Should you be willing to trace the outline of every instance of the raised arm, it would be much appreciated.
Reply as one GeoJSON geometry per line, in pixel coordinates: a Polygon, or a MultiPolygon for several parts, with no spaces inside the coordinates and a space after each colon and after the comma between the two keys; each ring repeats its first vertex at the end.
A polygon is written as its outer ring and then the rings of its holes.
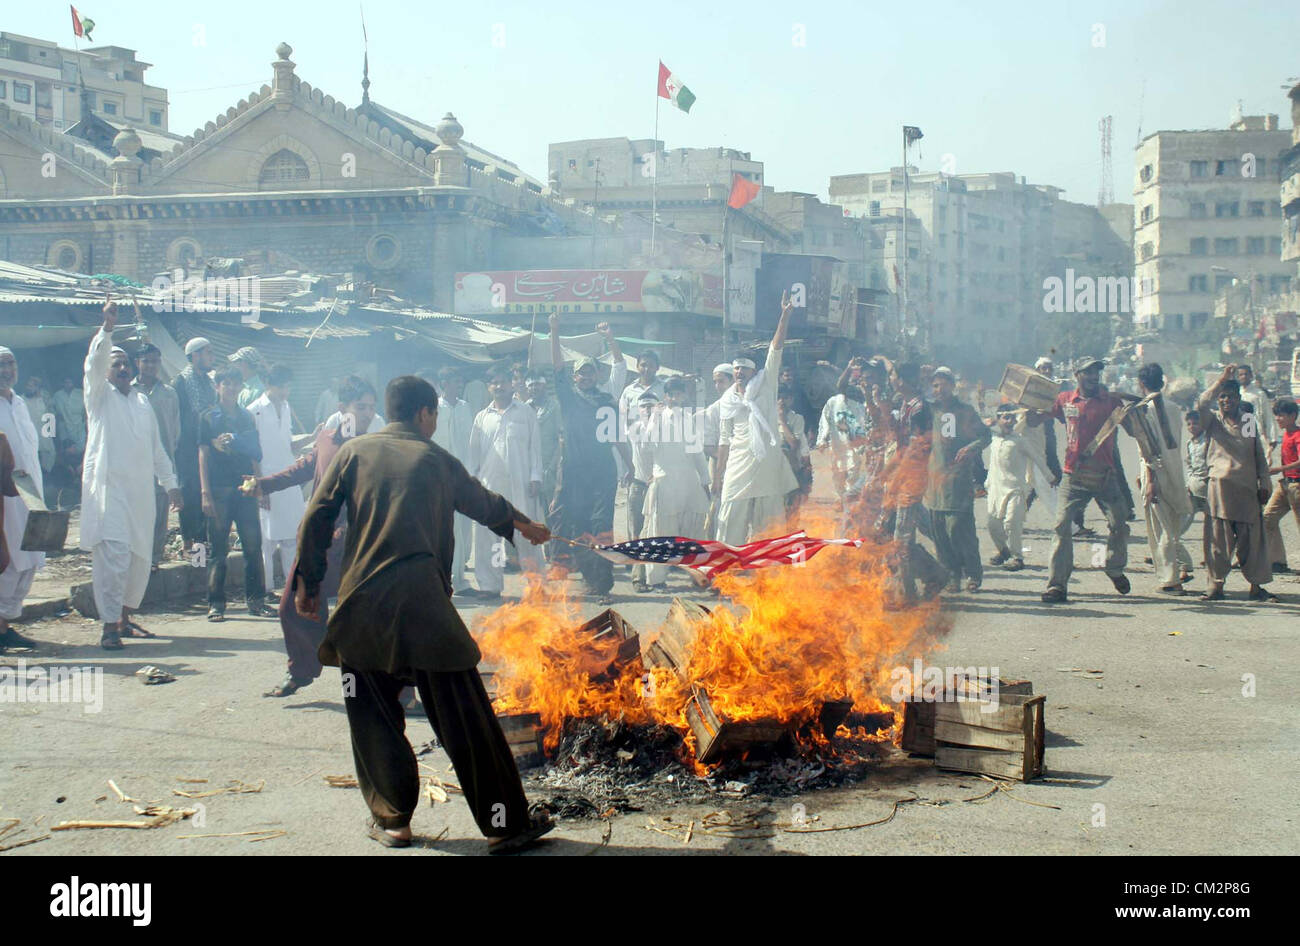
{"type": "Polygon", "coordinates": [[[84,365],[83,392],[88,413],[92,412],[97,413],[107,393],[108,382],[107,373],[111,358],[112,334],[116,326],[117,313],[115,304],[110,300],[103,306],[103,323],[100,329],[92,339],[84,365]]]}
{"type": "Polygon", "coordinates": [[[786,339],[789,321],[793,306],[787,292],[783,290],[781,304],[781,314],[769,349],[774,352],[782,349],[786,339]]]}

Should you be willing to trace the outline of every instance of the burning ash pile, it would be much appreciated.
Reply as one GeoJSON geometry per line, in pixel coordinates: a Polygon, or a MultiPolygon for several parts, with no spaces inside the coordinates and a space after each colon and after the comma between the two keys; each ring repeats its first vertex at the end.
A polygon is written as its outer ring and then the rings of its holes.
{"type": "Polygon", "coordinates": [[[531,794],[548,800],[561,816],[578,817],[729,797],[790,795],[861,779],[893,739],[902,711],[887,704],[892,668],[932,652],[947,627],[936,601],[906,610],[886,610],[887,546],[865,545],[860,549],[828,549],[807,563],[717,578],[725,602],[710,608],[676,598],[661,627],[640,633],[612,610],[584,623],[559,580],[533,586],[519,604],[508,605],[485,617],[474,629],[490,672],[483,675],[522,770],[544,763],[529,776],[531,794]]]}

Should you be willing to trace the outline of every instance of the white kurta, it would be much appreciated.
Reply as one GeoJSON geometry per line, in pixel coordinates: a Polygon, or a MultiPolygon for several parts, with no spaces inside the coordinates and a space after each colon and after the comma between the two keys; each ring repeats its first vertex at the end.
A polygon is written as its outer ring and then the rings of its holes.
{"type": "MultiPolygon", "coordinates": [[[[39,492],[43,495],[43,476],[39,458],[39,438],[25,400],[14,390],[11,399],[0,398],[0,429],[8,438],[14,457],[16,471],[25,471],[31,476],[39,492]]],[[[16,574],[41,567],[45,561],[45,553],[21,550],[21,541],[28,521],[28,510],[21,497],[4,497],[4,532],[11,559],[10,567],[16,574]]]]}
{"type": "Polygon", "coordinates": [[[718,512],[718,539],[729,544],[741,544],[753,539],[785,516],[785,496],[798,485],[781,445],[778,423],[777,389],[782,355],[782,348],[770,346],[764,368],[751,378],[742,397],[732,387],[723,395],[719,443],[729,448],[718,512]]]}
{"type": "MultiPolygon", "coordinates": [[[[515,400],[499,411],[492,403],[480,411],[471,430],[466,467],[486,488],[499,494],[531,518],[536,501],[530,495],[530,483],[541,483],[542,475],[539,428],[535,411],[523,401],[515,400]]],[[[500,591],[503,586],[504,556],[496,551],[502,540],[483,525],[474,526],[474,559],[475,579],[480,591],[500,591]]],[[[541,548],[525,541],[515,545],[521,566],[527,570],[540,570],[541,548]]]]}
{"type": "Polygon", "coordinates": [[[1038,499],[1049,512],[1054,521],[1056,511],[1057,489],[1051,486],[1051,474],[1046,465],[1046,424],[1031,426],[1027,424],[1027,412],[1018,419],[1013,431],[1023,439],[1027,447],[1043,460],[1043,464],[1033,464],[1028,467],[1026,483],[1034,489],[1038,499]]]}
{"type": "MultiPolygon", "coordinates": [[[[438,407],[438,421],[433,437],[434,442],[464,464],[468,457],[469,441],[475,414],[466,400],[440,397],[438,407]]],[[[452,577],[453,587],[463,584],[466,560],[472,550],[472,522],[462,514],[456,512],[453,525],[454,541],[454,560],[452,564],[452,577]]]]}
{"type": "Polygon", "coordinates": [[[178,486],[172,464],[162,444],[154,411],[146,395],[133,388],[125,396],[106,380],[112,345],[111,337],[101,329],[92,340],[84,366],[84,386],[88,425],[88,434],[83,470],[80,547],[91,552],[103,540],[128,543],[132,555],[151,560],[156,506],[154,479],[167,491],[178,486]]]}
{"type": "Polygon", "coordinates": [[[1171,448],[1163,436],[1154,403],[1134,409],[1145,412],[1149,428],[1156,434],[1159,457],[1144,458],[1140,466],[1139,479],[1153,567],[1161,587],[1169,587],[1178,583],[1179,563],[1189,564],[1192,559],[1180,542],[1185,520],[1193,511],[1186,485],[1182,460],[1182,438],[1185,427],[1184,413],[1167,398],[1161,397],[1173,444],[1171,448]],[[1145,488],[1149,478],[1155,481],[1156,503],[1145,502],[1145,488]]]}
{"type": "Polygon", "coordinates": [[[725,504],[747,499],[782,497],[798,486],[782,451],[778,423],[777,390],[782,348],[770,348],[764,369],[756,373],[746,386],[746,397],[741,398],[732,387],[723,397],[719,442],[729,448],[720,501],[725,504]],[[753,417],[754,410],[758,411],[762,418],[753,417]]]}
{"type": "MultiPolygon", "coordinates": [[[[651,427],[652,437],[647,445],[650,462],[650,479],[644,506],[645,522],[644,533],[650,536],[680,536],[688,538],[699,537],[709,506],[707,487],[708,470],[705,455],[700,451],[690,452],[683,433],[683,408],[665,408],[651,427]]],[[[646,573],[646,582],[652,585],[665,583],[668,567],[666,565],[650,565],[646,573]]]]}
{"type": "MultiPolygon", "coordinates": [[[[1029,472],[1031,468],[1049,476],[1042,454],[1027,440],[1014,432],[1008,435],[994,429],[989,451],[988,472],[986,483],[988,508],[990,516],[1005,517],[1007,505],[1013,496],[1024,498],[1029,488],[1029,472]]],[[[1015,554],[1021,554],[1017,548],[1015,554]]]]}
{"type": "MultiPolygon", "coordinates": [[[[254,419],[262,452],[261,468],[268,472],[277,472],[293,465],[296,459],[292,447],[292,416],[288,403],[282,404],[278,413],[268,394],[263,393],[246,407],[254,419]]],[[[270,509],[259,508],[262,536],[265,542],[277,542],[295,539],[306,506],[301,489],[286,489],[270,494],[270,509]]]]}

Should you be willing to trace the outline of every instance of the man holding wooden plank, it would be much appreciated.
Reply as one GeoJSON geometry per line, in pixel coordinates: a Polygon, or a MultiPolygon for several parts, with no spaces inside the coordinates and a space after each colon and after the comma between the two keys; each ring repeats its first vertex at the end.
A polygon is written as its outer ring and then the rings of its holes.
{"type": "Polygon", "coordinates": [[[1057,419],[1066,425],[1067,436],[1063,477],[1052,549],[1048,587],[1040,598],[1045,604],[1066,602],[1069,578],[1073,568],[1072,520],[1091,501],[1097,501],[1108,521],[1108,537],[1104,569],[1119,594],[1128,594],[1132,587],[1126,575],[1129,504],[1124,497],[1116,467],[1117,427],[1124,422],[1125,402],[1100,384],[1100,374],[1105,361],[1086,356],[1079,360],[1075,375],[1078,386],[1075,391],[1059,393],[1051,412],[1031,412],[1028,419],[1031,426],[1057,419]]]}

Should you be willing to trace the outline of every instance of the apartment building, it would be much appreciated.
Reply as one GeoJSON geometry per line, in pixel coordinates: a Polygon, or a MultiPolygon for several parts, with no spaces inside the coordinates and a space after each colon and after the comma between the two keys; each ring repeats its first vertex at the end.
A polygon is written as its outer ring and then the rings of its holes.
{"type": "Polygon", "coordinates": [[[0,104],[41,124],[60,131],[70,128],[84,117],[83,101],[91,113],[113,124],[124,124],[164,132],[168,129],[168,99],[166,89],[145,83],[144,77],[151,64],[138,60],[134,50],[116,46],[97,46],[80,50],[65,48],[51,41],[0,31],[0,104]]]}
{"type": "Polygon", "coordinates": [[[1134,257],[1139,296],[1135,314],[1136,327],[1190,333],[1205,329],[1214,314],[1216,294],[1232,285],[1244,285],[1259,296],[1287,291],[1296,268],[1294,260],[1283,260],[1283,207],[1278,198],[1279,179],[1287,160],[1282,155],[1293,146],[1292,133],[1279,128],[1277,114],[1238,117],[1225,129],[1156,132],[1143,139],[1135,152],[1134,211],[1134,257]]]}

